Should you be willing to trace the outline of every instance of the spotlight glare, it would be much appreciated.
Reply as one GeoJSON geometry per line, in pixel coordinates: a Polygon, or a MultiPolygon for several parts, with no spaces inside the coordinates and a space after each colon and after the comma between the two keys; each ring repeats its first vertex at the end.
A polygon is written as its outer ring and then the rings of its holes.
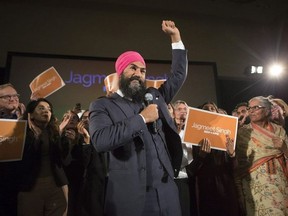
{"type": "Polygon", "coordinates": [[[250,75],[254,75],[252,76],[256,75],[255,76],[263,73],[263,66],[250,66],[246,67],[246,68],[244,73],[249,76],[250,75]]]}
{"type": "Polygon", "coordinates": [[[251,74],[253,74],[257,72],[257,67],[255,66],[251,66],[251,74]]]}
{"type": "Polygon", "coordinates": [[[263,66],[258,66],[257,68],[257,72],[258,74],[262,74],[263,72],[263,66]]]}
{"type": "Polygon", "coordinates": [[[270,76],[277,77],[281,75],[284,69],[282,65],[276,64],[274,65],[272,65],[269,70],[269,72],[270,76]]]}

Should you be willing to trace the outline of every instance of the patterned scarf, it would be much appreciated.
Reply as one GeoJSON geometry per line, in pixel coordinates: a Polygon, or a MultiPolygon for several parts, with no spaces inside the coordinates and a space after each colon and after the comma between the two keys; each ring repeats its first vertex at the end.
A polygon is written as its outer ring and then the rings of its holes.
{"type": "Polygon", "coordinates": [[[285,163],[285,159],[283,154],[280,150],[275,148],[272,139],[275,135],[285,140],[287,145],[288,141],[285,130],[280,126],[273,123],[269,123],[267,129],[261,127],[255,124],[251,123],[242,127],[238,130],[236,150],[236,155],[238,159],[238,165],[235,173],[237,178],[241,178],[248,174],[252,172],[264,163],[268,162],[268,166],[269,172],[273,173],[273,158],[277,158],[279,161],[288,179],[287,165],[285,163]]]}

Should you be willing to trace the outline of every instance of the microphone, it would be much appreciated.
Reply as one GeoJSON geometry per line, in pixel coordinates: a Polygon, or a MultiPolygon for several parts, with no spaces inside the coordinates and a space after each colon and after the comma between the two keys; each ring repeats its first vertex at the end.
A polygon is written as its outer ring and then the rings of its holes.
{"type": "MultiPolygon", "coordinates": [[[[145,101],[147,106],[151,104],[153,104],[153,95],[150,93],[146,93],[145,96],[145,101]]],[[[157,132],[157,125],[155,120],[153,123],[152,121],[152,133],[156,134],[157,132]]]]}
{"type": "Polygon", "coordinates": [[[182,114],[180,117],[180,120],[181,130],[184,130],[186,118],[186,114],[182,114]]]}
{"type": "Polygon", "coordinates": [[[241,121],[242,121],[242,120],[244,117],[245,116],[240,116],[238,120],[241,121]]]}

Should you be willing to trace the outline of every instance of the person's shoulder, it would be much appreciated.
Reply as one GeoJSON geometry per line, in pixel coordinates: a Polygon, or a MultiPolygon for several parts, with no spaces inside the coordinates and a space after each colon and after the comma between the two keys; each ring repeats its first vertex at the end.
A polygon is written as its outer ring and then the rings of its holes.
{"type": "Polygon", "coordinates": [[[16,120],[18,118],[16,114],[14,113],[10,114],[0,113],[0,119],[9,119],[16,120]]]}
{"type": "Polygon", "coordinates": [[[107,96],[101,96],[97,98],[94,102],[109,101],[114,99],[118,97],[119,95],[116,93],[111,94],[113,95],[107,96]]]}
{"type": "Polygon", "coordinates": [[[283,128],[284,129],[282,125],[277,124],[273,122],[270,122],[270,123],[274,129],[278,128],[276,129],[282,129],[283,128]]]}
{"type": "Polygon", "coordinates": [[[249,124],[245,124],[239,127],[238,130],[238,135],[241,135],[247,133],[251,133],[252,129],[252,127],[250,123],[249,124]]]}
{"type": "Polygon", "coordinates": [[[147,93],[153,93],[157,91],[158,91],[158,89],[154,87],[148,87],[146,90],[147,93]]]}
{"type": "Polygon", "coordinates": [[[118,94],[115,93],[110,96],[104,96],[98,97],[95,101],[91,102],[90,107],[99,106],[101,104],[106,105],[104,104],[110,103],[117,98],[120,97],[118,94]]]}

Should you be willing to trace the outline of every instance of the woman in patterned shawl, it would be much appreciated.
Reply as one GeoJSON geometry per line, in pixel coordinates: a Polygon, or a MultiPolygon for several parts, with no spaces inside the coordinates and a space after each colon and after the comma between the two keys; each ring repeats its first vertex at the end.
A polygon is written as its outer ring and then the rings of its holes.
{"type": "Polygon", "coordinates": [[[236,154],[239,163],[235,175],[236,180],[241,198],[241,203],[246,215],[249,216],[269,216],[288,216],[288,175],[287,164],[288,149],[287,145],[288,141],[286,133],[282,126],[280,126],[269,121],[271,113],[271,105],[268,99],[261,96],[252,98],[249,102],[248,110],[251,123],[240,128],[238,132],[236,154]]]}

